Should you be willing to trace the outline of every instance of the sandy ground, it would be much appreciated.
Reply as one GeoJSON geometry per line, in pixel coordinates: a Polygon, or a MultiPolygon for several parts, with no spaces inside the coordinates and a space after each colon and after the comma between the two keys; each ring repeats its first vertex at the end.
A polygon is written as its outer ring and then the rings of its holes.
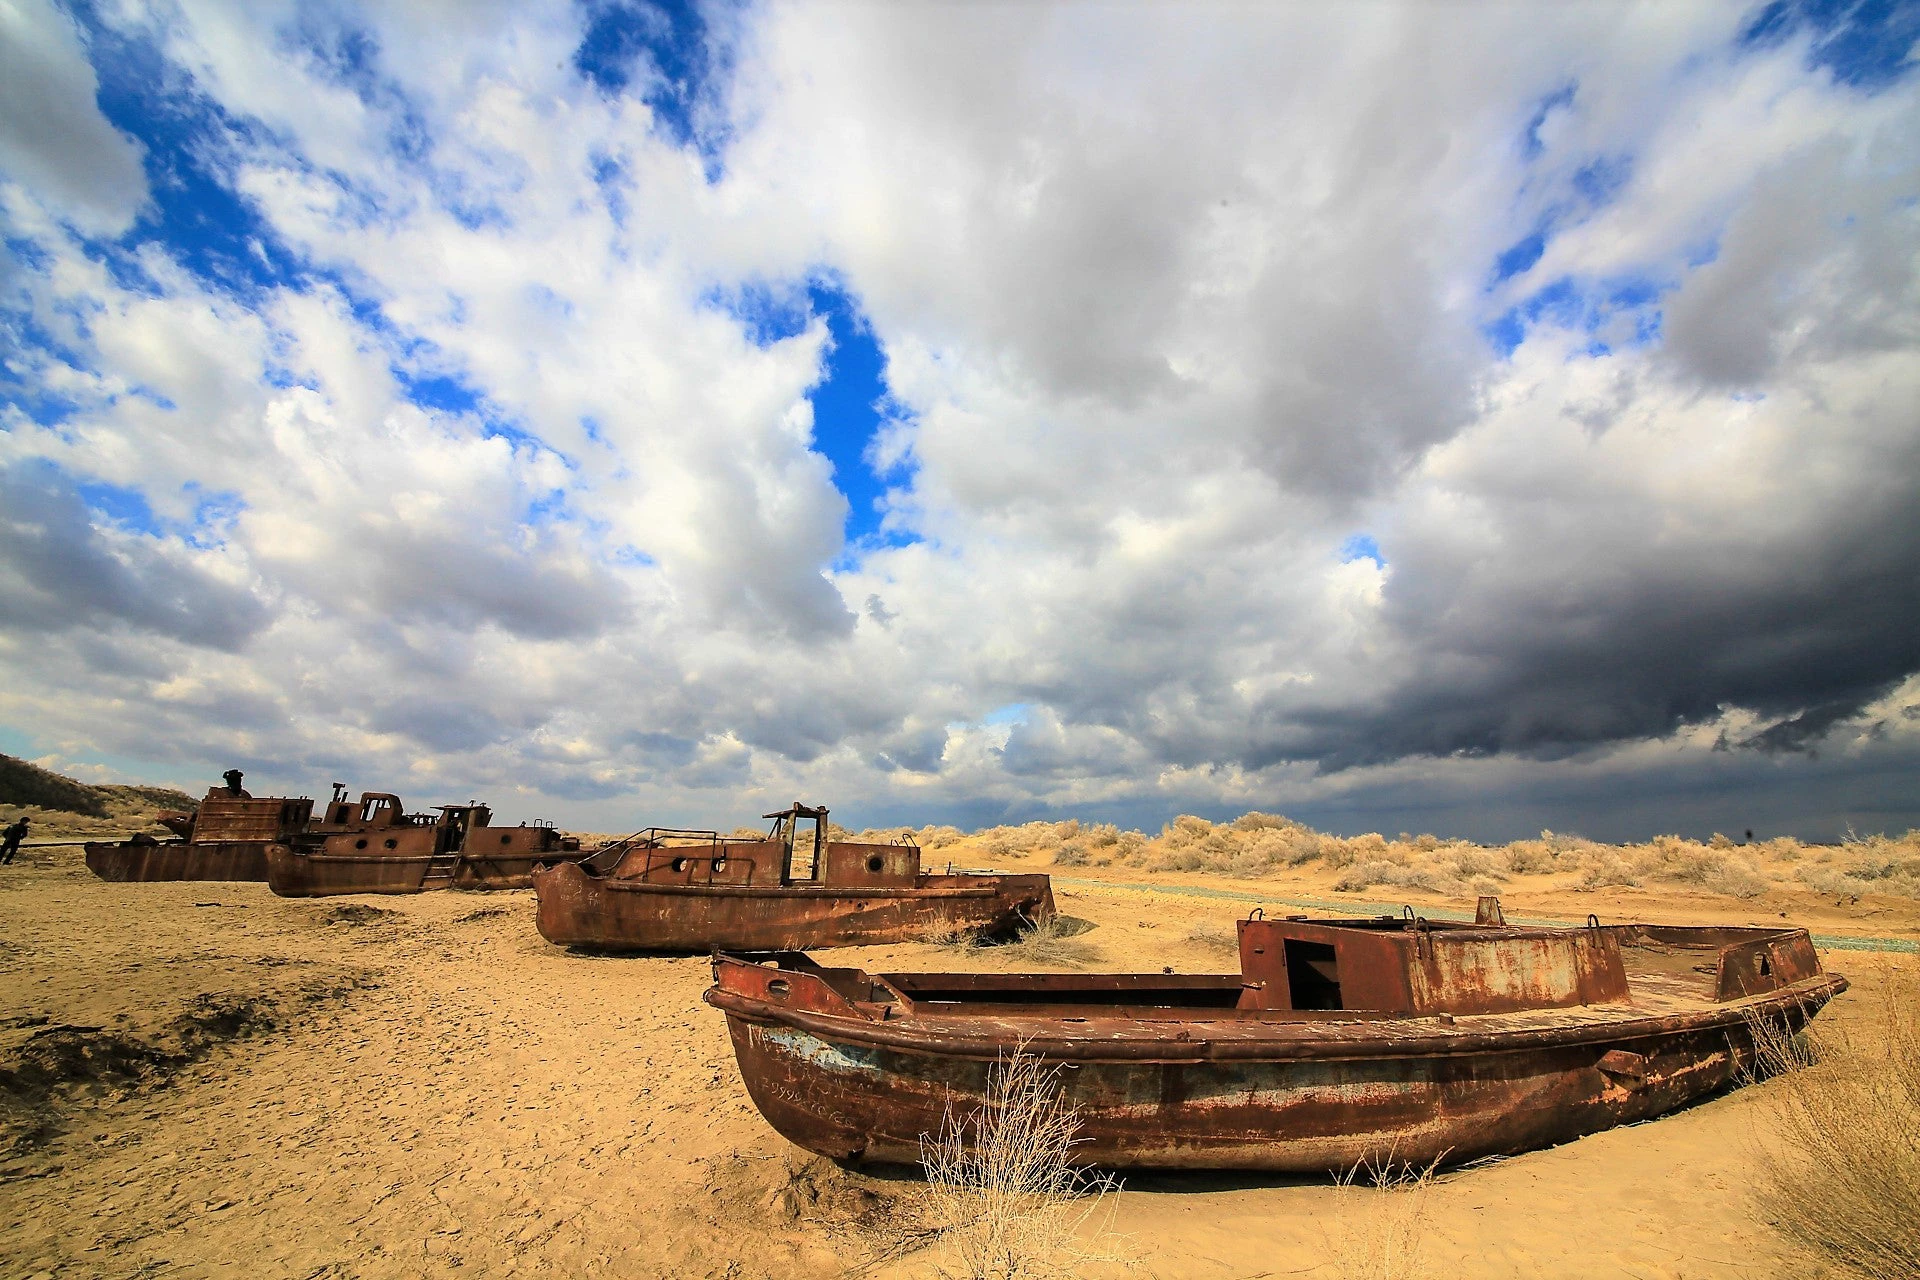
{"type": "MultiPolygon", "coordinates": [[[[530,892],[285,901],[252,884],[105,885],[86,873],[76,849],[39,849],[0,873],[0,1276],[908,1276],[928,1273],[927,1257],[899,1252],[913,1181],[846,1173],[789,1146],[762,1123],[740,1086],[720,1015],[699,1002],[709,974],[704,959],[586,959],[546,945],[534,931],[530,892]]],[[[1683,1277],[1820,1273],[1819,1261],[1795,1255],[1752,1210],[1760,1091],[1748,1088],[1661,1120],[1444,1176],[1432,1193],[1425,1261],[1434,1274],[1683,1277]]],[[[1327,1249],[1347,1202],[1324,1182],[1134,1175],[1114,1203],[1111,1275],[1238,1277],[1332,1274],[1327,1249]]],[[[1176,890],[1332,898],[1328,887],[1098,870],[1056,888],[1062,910],[1092,922],[1093,968],[1230,969],[1217,941],[1244,905],[1176,890]]],[[[1763,922],[1787,910],[1822,934],[1920,938],[1920,913],[1909,903],[1736,902],[1622,890],[1580,896],[1524,887],[1506,898],[1509,914],[1763,922]]],[[[836,952],[868,969],[1008,968],[999,953],[917,945],[836,952]]],[[[1856,1019],[1888,964],[1916,957],[1848,950],[1824,958],[1857,983],[1823,1018],[1856,1019]]]]}

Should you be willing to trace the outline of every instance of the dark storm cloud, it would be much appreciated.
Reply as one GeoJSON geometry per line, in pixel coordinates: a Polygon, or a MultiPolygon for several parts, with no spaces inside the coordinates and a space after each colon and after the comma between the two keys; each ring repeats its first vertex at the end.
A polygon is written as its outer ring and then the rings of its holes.
{"type": "Polygon", "coordinates": [[[30,632],[58,632],[72,627],[116,624],[215,649],[236,651],[269,621],[268,611],[249,591],[222,581],[194,564],[188,548],[143,535],[107,535],[94,525],[87,507],[66,478],[50,467],[12,466],[0,470],[0,619],[8,627],[30,632]]]}
{"type": "MultiPolygon", "coordinates": [[[[1665,565],[1652,544],[1621,556],[1599,548],[1585,571],[1548,585],[1508,564],[1437,559],[1415,547],[1399,562],[1386,591],[1386,618],[1415,655],[1409,672],[1356,703],[1290,713],[1297,735],[1247,757],[1256,766],[1283,759],[1313,760],[1331,771],[1413,756],[1520,754],[1546,759],[1612,743],[1661,736],[1738,707],[1784,723],[1739,744],[1772,751],[1802,749],[1920,668],[1920,573],[1920,504],[1909,494],[1885,505],[1863,503],[1813,540],[1668,550],[1665,565]]],[[[1539,543],[1511,547],[1515,557],[1548,553],[1539,543]]]]}
{"type": "Polygon", "coordinates": [[[403,696],[380,702],[369,718],[371,726],[378,731],[401,734],[431,749],[448,752],[471,751],[508,737],[513,731],[491,707],[454,699],[441,699],[403,696]]]}

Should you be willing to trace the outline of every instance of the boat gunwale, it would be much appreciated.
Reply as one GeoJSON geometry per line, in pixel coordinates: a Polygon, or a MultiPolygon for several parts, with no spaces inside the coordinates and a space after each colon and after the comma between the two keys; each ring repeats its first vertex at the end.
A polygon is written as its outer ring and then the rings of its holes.
{"type": "MultiPolygon", "coordinates": [[[[1060,1023],[1061,1018],[1014,1014],[995,1016],[963,1015],[976,1030],[969,1034],[931,1025],[924,1015],[873,1018],[784,1006],[726,989],[717,982],[702,995],[705,1002],[734,1018],[762,1025],[784,1025],[827,1041],[937,1056],[993,1061],[1015,1048],[1048,1059],[1080,1062],[1358,1060],[1382,1058],[1474,1056],[1586,1044],[1640,1040],[1724,1029],[1776,1008],[1824,1003],[1849,988],[1844,976],[1822,972],[1785,987],[1694,1010],[1499,1030],[1412,1030],[1420,1022],[1447,1028],[1442,1015],[1411,1015],[1398,1018],[1300,1019],[1292,1010],[1265,1010],[1263,1018],[1128,1017],[1123,1006],[1090,1006],[1082,1034],[1023,1034],[1008,1023],[1060,1023]],[[1210,1021],[1244,1027],[1295,1028],[1310,1034],[1214,1038],[1197,1031],[1210,1021]],[[1196,1028],[1195,1034],[1183,1040],[1166,1034],[1121,1039],[1101,1026],[1147,1024],[1196,1028]],[[1330,1025],[1369,1029],[1329,1036],[1324,1029],[1330,1025]],[[1393,1027],[1394,1034],[1379,1034],[1381,1026],[1393,1027]]],[[[751,965],[752,961],[716,954],[716,969],[721,959],[751,965]]],[[[1459,1017],[1512,1018],[1511,1013],[1459,1017]]]]}
{"type": "Polygon", "coordinates": [[[865,885],[834,886],[807,882],[774,885],[710,884],[668,884],[596,873],[577,862],[567,861],[540,868],[541,874],[556,874],[563,865],[577,868],[582,881],[609,891],[703,897],[748,897],[807,898],[834,897],[895,899],[997,897],[1005,895],[1007,882],[1026,879],[1046,880],[1045,873],[933,874],[921,876],[925,879],[956,882],[948,884],[875,886],[865,885]]]}

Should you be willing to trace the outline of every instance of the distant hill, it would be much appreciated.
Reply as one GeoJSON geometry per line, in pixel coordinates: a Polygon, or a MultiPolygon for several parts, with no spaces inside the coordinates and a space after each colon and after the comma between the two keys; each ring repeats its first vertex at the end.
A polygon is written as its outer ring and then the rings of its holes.
{"type": "Polygon", "coordinates": [[[89,785],[6,754],[0,754],[0,806],[34,809],[105,819],[139,812],[192,809],[198,802],[195,798],[172,788],[130,785],[89,785]]]}

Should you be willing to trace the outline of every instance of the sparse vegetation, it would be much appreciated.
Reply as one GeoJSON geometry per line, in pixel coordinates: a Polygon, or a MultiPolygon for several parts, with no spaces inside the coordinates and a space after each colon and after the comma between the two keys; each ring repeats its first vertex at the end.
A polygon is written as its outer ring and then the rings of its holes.
{"type": "Polygon", "coordinates": [[[1056,916],[1022,931],[1012,939],[987,938],[977,931],[948,923],[935,924],[922,934],[922,940],[935,945],[969,950],[990,947],[1021,964],[1080,967],[1103,959],[1103,953],[1096,945],[1080,940],[1079,935],[1094,927],[1087,922],[1068,916],[1056,916]]]}
{"type": "Polygon", "coordinates": [[[1567,887],[1588,890],[1675,885],[1744,901],[1778,890],[1809,891],[1848,902],[1870,893],[1920,898],[1920,829],[1897,836],[1852,834],[1836,845],[1807,845],[1789,837],[1743,844],[1719,833],[1704,841],[1664,834],[1641,844],[1615,845],[1552,831],[1494,848],[1428,834],[1338,836],[1319,832],[1283,816],[1252,811],[1225,824],[1182,814],[1153,837],[1109,825],[1068,821],[994,827],[963,835],[952,827],[866,832],[862,839],[888,839],[905,832],[959,865],[989,865],[1006,858],[1045,859],[1064,871],[1115,865],[1142,870],[1215,874],[1242,879],[1276,878],[1316,866],[1336,872],[1335,891],[1357,893],[1379,886],[1457,897],[1496,893],[1516,876],[1555,876],[1567,887]]]}
{"type": "Polygon", "coordinates": [[[1326,1231],[1328,1251],[1335,1275],[1352,1280],[1399,1280],[1421,1274],[1424,1238],[1438,1159],[1421,1168],[1394,1162],[1391,1152],[1382,1160],[1362,1162],[1335,1180],[1339,1193],[1338,1212],[1330,1216],[1335,1225],[1326,1231]]]}
{"type": "Polygon", "coordinates": [[[985,1103],[969,1115],[956,1117],[950,1107],[938,1136],[922,1137],[922,1160],[927,1179],[925,1217],[938,1228],[934,1273],[957,1280],[1007,1280],[1074,1275],[1089,1262],[1111,1260],[1095,1251],[1105,1228],[1106,1193],[1118,1189],[1117,1179],[1077,1168],[1071,1157],[1079,1125],[1077,1113],[1061,1096],[1057,1069],[1047,1069],[1038,1057],[1020,1050],[994,1064],[985,1103]]]}
{"type": "Polygon", "coordinates": [[[1860,1027],[1826,1021],[1795,1037],[1777,1024],[1756,1023],[1757,1074],[1767,1078],[1756,1140],[1762,1179],[1754,1194],[1764,1214],[1777,1228],[1827,1263],[1872,1280],[1908,1280],[1920,1274],[1920,1021],[1913,1012],[1920,981],[1911,969],[1895,969],[1860,1027]]]}
{"type": "Polygon", "coordinates": [[[153,820],[160,811],[183,811],[193,808],[198,800],[172,788],[119,784],[89,785],[12,756],[0,754],[0,823],[25,815],[31,823],[33,840],[74,836],[94,837],[137,832],[165,833],[153,820]]]}
{"type": "Polygon", "coordinates": [[[1104,957],[1101,948],[1077,936],[1086,930],[1085,922],[1074,920],[1070,917],[1055,916],[1020,934],[1015,940],[1004,944],[1004,953],[1024,964],[1083,966],[1098,962],[1104,957]]]}

